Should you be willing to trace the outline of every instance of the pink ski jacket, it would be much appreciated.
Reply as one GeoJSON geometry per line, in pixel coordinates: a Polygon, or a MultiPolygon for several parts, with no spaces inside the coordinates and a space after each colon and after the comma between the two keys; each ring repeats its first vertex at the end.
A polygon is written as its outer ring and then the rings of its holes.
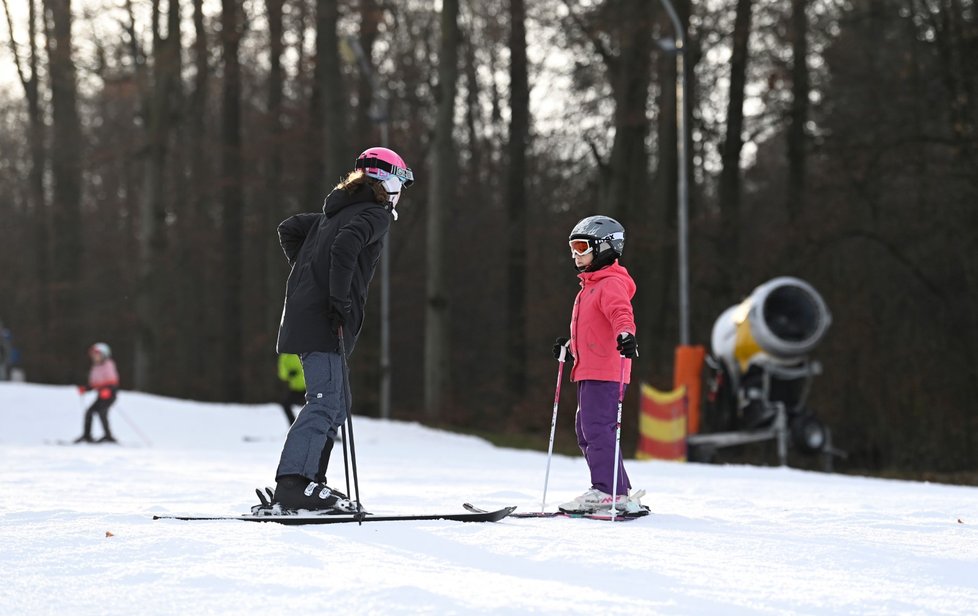
{"type": "MultiPolygon", "coordinates": [[[[579,273],[581,289],[574,303],[570,331],[570,350],[575,359],[571,374],[571,381],[597,380],[618,382],[621,374],[621,356],[617,349],[617,336],[624,332],[637,334],[631,300],[636,290],[636,285],[625,268],[616,261],[611,265],[598,271],[579,273]]],[[[625,359],[624,383],[630,383],[631,359],[625,359]]]]}
{"type": "Polygon", "coordinates": [[[119,379],[116,367],[112,359],[105,359],[103,362],[93,365],[90,370],[88,380],[89,389],[97,389],[107,387],[118,386],[119,379]]]}

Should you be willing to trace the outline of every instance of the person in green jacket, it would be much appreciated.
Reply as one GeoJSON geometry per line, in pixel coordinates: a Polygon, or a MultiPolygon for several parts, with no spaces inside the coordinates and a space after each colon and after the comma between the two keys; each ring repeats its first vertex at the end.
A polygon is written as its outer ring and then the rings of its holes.
{"type": "Polygon", "coordinates": [[[306,388],[302,364],[298,355],[286,353],[280,353],[278,363],[278,369],[279,379],[286,383],[288,387],[281,404],[290,426],[295,422],[295,415],[292,409],[293,405],[304,406],[306,402],[305,398],[306,388]]]}

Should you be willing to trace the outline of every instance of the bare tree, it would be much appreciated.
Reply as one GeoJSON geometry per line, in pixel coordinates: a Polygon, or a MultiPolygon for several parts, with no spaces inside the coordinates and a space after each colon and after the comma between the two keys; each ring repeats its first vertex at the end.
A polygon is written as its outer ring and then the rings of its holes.
{"type": "Polygon", "coordinates": [[[143,188],[141,192],[139,247],[139,280],[137,288],[136,311],[138,322],[135,348],[133,381],[137,389],[152,391],[151,379],[157,372],[161,317],[158,311],[166,304],[161,292],[164,287],[156,280],[160,258],[166,247],[165,222],[167,214],[167,196],[168,148],[173,128],[174,96],[177,90],[182,66],[179,4],[178,0],[169,0],[166,37],[162,35],[160,20],[160,0],[153,0],[151,16],[152,22],[152,52],[151,81],[144,96],[145,139],[143,188]]]}
{"type": "Polygon", "coordinates": [[[805,194],[806,140],[805,128],[808,118],[810,81],[808,63],[808,21],[807,11],[809,0],[792,0],[790,31],[792,51],[792,98],[787,135],[788,176],[787,181],[787,209],[791,219],[795,219],[802,208],[805,194]]]}
{"type": "Polygon", "coordinates": [[[730,84],[726,117],[726,132],[721,151],[722,169],[719,181],[718,196],[721,217],[724,222],[724,263],[735,264],[739,256],[740,196],[740,184],[741,176],[740,159],[743,146],[745,88],[747,76],[747,66],[749,53],[748,44],[751,32],[751,17],[753,0],[737,0],[730,67],[730,84]]]}
{"type": "Polygon", "coordinates": [[[530,124],[528,74],[526,44],[526,8],[523,0],[509,0],[510,18],[510,101],[511,115],[508,144],[509,162],[506,181],[508,224],[507,238],[511,245],[508,251],[507,328],[508,349],[507,366],[509,392],[513,399],[520,399],[526,391],[526,331],[527,205],[527,167],[526,162],[530,124]]]}
{"type": "MultiPolygon", "coordinates": [[[[210,43],[204,12],[204,0],[193,0],[193,41],[191,45],[191,58],[194,69],[184,104],[183,121],[179,128],[185,133],[184,143],[186,150],[179,158],[186,165],[183,175],[189,193],[186,199],[174,205],[178,208],[176,226],[180,248],[175,257],[181,275],[178,282],[180,301],[174,310],[185,325],[187,335],[202,341],[210,348],[220,348],[220,328],[200,318],[205,313],[210,297],[202,289],[215,288],[208,280],[220,259],[220,251],[209,250],[203,255],[196,252],[195,239],[200,236],[216,237],[214,212],[217,207],[215,179],[217,166],[214,161],[217,157],[212,145],[214,117],[209,104],[212,73],[209,58],[210,43]]],[[[198,352],[184,352],[179,366],[173,366],[180,382],[193,383],[196,375],[210,373],[213,359],[206,354],[198,352]]]]}
{"type": "Polygon", "coordinates": [[[226,400],[239,400],[242,395],[242,342],[243,330],[242,289],[243,285],[242,242],[244,201],[241,141],[241,77],[239,51],[241,22],[237,0],[222,0],[222,30],[221,35],[224,69],[221,150],[222,169],[221,186],[221,198],[223,206],[222,231],[224,246],[224,307],[223,316],[225,320],[223,345],[224,387],[226,400]]]}
{"type": "MultiPolygon", "coordinates": [[[[373,49],[378,36],[380,26],[384,18],[384,7],[376,0],[359,0],[359,23],[358,40],[366,62],[372,64],[373,49]]],[[[358,149],[369,147],[377,141],[366,137],[375,133],[375,118],[371,118],[374,96],[371,80],[361,74],[361,78],[357,81],[356,137],[368,141],[353,145],[358,149]]],[[[373,72],[377,67],[370,66],[373,72]]]]}
{"type": "MultiPolygon", "coordinates": [[[[82,270],[83,243],[81,225],[83,139],[79,114],[75,64],[73,59],[72,18],[70,0],[44,0],[48,26],[47,45],[51,86],[52,124],[51,165],[53,180],[52,210],[53,246],[52,297],[54,314],[58,317],[51,321],[51,338],[69,348],[78,348],[84,345],[79,282],[82,270]]],[[[74,372],[71,360],[57,356],[51,358],[58,380],[71,382],[74,372]]]]}
{"type": "Polygon", "coordinates": [[[427,260],[425,358],[425,409],[429,418],[437,418],[442,413],[451,381],[450,374],[449,351],[450,307],[445,275],[445,214],[453,201],[456,176],[457,155],[453,137],[455,101],[457,89],[459,33],[458,20],[459,0],[445,0],[442,4],[438,75],[438,104],[435,125],[435,139],[430,168],[432,182],[427,217],[427,260]]]}
{"type": "MultiPolygon", "coordinates": [[[[259,245],[269,245],[261,241],[266,237],[272,237],[271,230],[277,222],[270,217],[280,209],[274,205],[282,198],[282,188],[284,129],[282,121],[285,75],[281,60],[284,52],[283,35],[283,8],[286,0],[265,0],[269,29],[269,66],[267,104],[269,145],[266,156],[265,198],[259,208],[259,245]]],[[[269,283],[276,278],[271,275],[272,263],[279,264],[281,259],[273,260],[269,250],[258,250],[260,279],[266,292],[258,294],[258,312],[263,324],[275,322],[273,312],[278,305],[270,301],[268,297],[275,297],[269,283]]],[[[278,256],[278,245],[273,242],[269,247],[278,256]]]]}
{"type": "Polygon", "coordinates": [[[325,14],[320,17],[317,41],[323,40],[317,56],[317,63],[323,66],[320,76],[322,89],[325,97],[324,106],[326,133],[324,142],[325,152],[323,173],[328,188],[338,182],[342,174],[350,168],[351,153],[346,130],[347,122],[346,110],[349,103],[340,65],[338,30],[339,14],[337,0],[330,0],[319,4],[320,8],[325,14]]]}
{"type": "Polygon", "coordinates": [[[47,193],[45,188],[44,177],[47,158],[45,143],[46,129],[40,97],[40,77],[38,71],[40,59],[37,44],[37,26],[39,19],[36,0],[28,0],[28,54],[26,61],[22,59],[14,36],[15,28],[9,9],[8,0],[3,0],[5,14],[10,34],[10,50],[16,66],[17,73],[25,94],[29,127],[28,138],[31,160],[28,182],[31,208],[33,212],[33,259],[37,284],[35,300],[37,321],[41,324],[36,330],[45,350],[51,347],[48,339],[49,305],[50,265],[47,193]]]}
{"type": "Polygon", "coordinates": [[[345,126],[346,120],[345,109],[347,98],[340,69],[338,29],[339,14],[336,0],[316,0],[316,52],[310,106],[310,129],[307,135],[308,147],[307,203],[313,203],[322,199],[328,189],[337,183],[343,171],[350,167],[349,159],[350,155],[345,126]]]}

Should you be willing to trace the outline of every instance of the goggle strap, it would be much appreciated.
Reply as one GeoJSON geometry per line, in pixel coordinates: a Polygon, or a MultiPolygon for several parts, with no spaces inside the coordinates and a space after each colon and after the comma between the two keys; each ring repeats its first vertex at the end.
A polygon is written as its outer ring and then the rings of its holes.
{"type": "Polygon", "coordinates": [[[405,186],[412,184],[414,180],[413,172],[409,169],[405,169],[383,160],[375,157],[367,157],[356,160],[355,168],[378,168],[401,179],[405,186]]]}

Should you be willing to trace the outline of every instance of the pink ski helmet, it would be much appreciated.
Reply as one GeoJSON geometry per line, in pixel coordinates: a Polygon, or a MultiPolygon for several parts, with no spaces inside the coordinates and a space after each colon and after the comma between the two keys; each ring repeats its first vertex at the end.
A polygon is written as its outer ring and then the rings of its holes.
{"type": "Polygon", "coordinates": [[[405,188],[412,185],[414,181],[413,172],[407,166],[402,158],[395,151],[382,147],[372,147],[360,154],[355,163],[355,168],[364,169],[366,176],[382,181],[392,176],[397,178],[405,188]]]}

